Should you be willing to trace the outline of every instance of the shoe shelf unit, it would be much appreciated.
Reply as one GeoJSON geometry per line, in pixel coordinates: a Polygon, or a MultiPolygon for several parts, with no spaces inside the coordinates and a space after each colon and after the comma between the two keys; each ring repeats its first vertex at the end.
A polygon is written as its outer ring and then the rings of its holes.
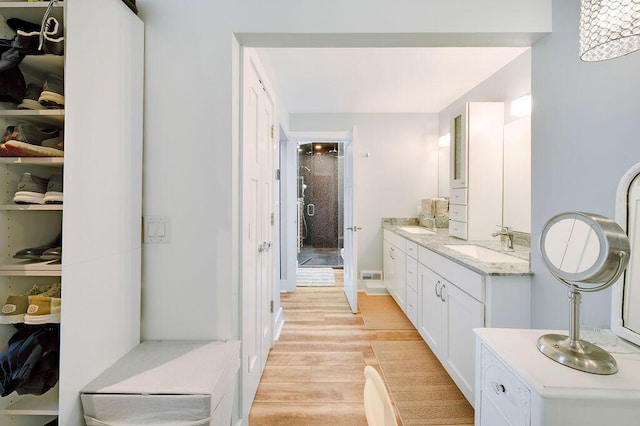
{"type": "MultiPolygon", "coordinates": [[[[61,282],[62,268],[60,263],[18,260],[13,258],[14,253],[24,248],[40,246],[54,239],[62,230],[63,204],[15,204],[12,199],[22,174],[26,172],[45,177],[64,171],[64,158],[14,157],[0,157],[0,218],[4,226],[0,227],[0,241],[4,242],[0,247],[0,305],[10,295],[23,294],[35,284],[42,287],[61,282]]],[[[12,394],[0,399],[0,424],[16,426],[44,425],[58,416],[59,389],[57,385],[41,396],[12,394]]],[[[63,109],[23,110],[9,108],[0,110],[0,124],[3,130],[19,121],[27,121],[39,127],[51,127],[63,129],[65,125],[65,113],[63,109]]],[[[62,55],[27,55],[19,65],[27,83],[32,82],[42,85],[46,74],[64,75],[65,59],[62,55]]],[[[50,2],[12,2],[0,0],[0,22],[4,25],[6,19],[15,17],[39,25],[50,2]]],[[[4,324],[0,326],[0,350],[6,350],[9,338],[17,331],[13,325],[4,324]]],[[[64,2],[59,2],[50,10],[50,15],[62,23],[64,14],[64,2]]],[[[0,37],[7,39],[12,37],[7,26],[2,26],[0,37]]]]}
{"type": "MultiPolygon", "coordinates": [[[[64,158],[42,157],[0,157],[0,307],[9,295],[25,294],[34,284],[40,287],[61,282],[63,291],[58,384],[41,396],[12,394],[0,398],[0,426],[27,426],[44,425],[57,417],[60,424],[71,425],[83,424],[79,393],[81,388],[140,342],[140,313],[142,162],[142,128],[144,23],[119,0],[63,0],[54,4],[49,14],[65,27],[65,55],[27,55],[19,65],[27,83],[34,82],[42,85],[48,73],[65,77],[65,109],[19,110],[0,102],[0,130],[24,120],[38,127],[64,129],[64,158]],[[49,205],[18,205],[12,199],[21,176],[25,171],[44,178],[62,172],[64,184],[64,203],[49,205]],[[12,257],[20,249],[40,246],[55,239],[62,230],[63,263],[18,261],[12,257]],[[92,298],[100,294],[99,304],[92,298]]],[[[0,1],[0,38],[11,39],[15,35],[5,23],[7,18],[17,18],[40,25],[50,2],[0,1]]],[[[0,353],[4,353],[16,328],[8,324],[0,324],[0,353]]]]}

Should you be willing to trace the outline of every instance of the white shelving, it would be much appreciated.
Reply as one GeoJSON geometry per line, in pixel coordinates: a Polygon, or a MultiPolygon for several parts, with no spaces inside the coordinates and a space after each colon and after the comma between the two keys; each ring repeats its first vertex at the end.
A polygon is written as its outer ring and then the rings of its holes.
{"type": "Polygon", "coordinates": [[[59,395],[58,388],[57,385],[42,396],[35,396],[27,395],[19,397],[16,401],[3,410],[3,414],[8,415],[24,415],[47,416],[56,416],[58,413],[58,399],[59,395]]]}
{"type": "MultiPolygon", "coordinates": [[[[21,175],[25,172],[48,177],[53,173],[63,172],[64,158],[14,157],[0,157],[0,186],[2,195],[0,199],[0,217],[3,222],[0,238],[3,243],[0,249],[0,305],[9,294],[21,294],[36,283],[44,286],[61,281],[62,268],[60,263],[17,260],[12,257],[15,252],[25,247],[35,247],[52,240],[55,235],[61,232],[64,205],[60,204],[37,205],[11,203],[21,175]]],[[[58,416],[60,392],[57,385],[41,396],[12,394],[0,399],[0,425],[25,426],[45,424],[58,416]]],[[[27,121],[41,128],[48,127],[63,129],[65,125],[65,111],[61,109],[29,110],[2,109],[0,113],[0,130],[19,121],[27,121]]],[[[64,75],[65,56],[47,55],[28,55],[19,65],[27,83],[31,82],[42,85],[48,74],[64,75]]],[[[21,2],[0,0],[0,22],[14,17],[39,25],[50,2],[21,2]]],[[[9,338],[15,331],[12,325],[0,325],[0,347],[5,348],[9,338]]],[[[66,2],[58,2],[53,8],[49,16],[55,17],[60,23],[64,23],[64,7],[66,2]]],[[[10,30],[7,25],[0,27],[3,37],[10,38],[10,30]]]]}

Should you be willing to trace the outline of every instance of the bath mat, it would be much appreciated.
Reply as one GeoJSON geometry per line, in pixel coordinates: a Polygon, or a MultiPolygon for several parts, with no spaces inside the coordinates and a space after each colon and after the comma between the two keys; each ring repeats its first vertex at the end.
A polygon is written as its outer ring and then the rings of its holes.
{"type": "Polygon", "coordinates": [[[359,308],[366,328],[372,330],[410,330],[414,329],[413,325],[393,299],[391,296],[385,296],[379,295],[369,296],[361,293],[358,298],[359,308]]]}
{"type": "Polygon", "coordinates": [[[296,282],[297,286],[335,286],[335,279],[333,269],[329,268],[298,268],[297,271],[296,282]]]}
{"type": "Polygon", "coordinates": [[[436,357],[423,341],[377,341],[370,342],[386,383],[403,425],[474,425],[474,410],[446,372],[436,357]]]}

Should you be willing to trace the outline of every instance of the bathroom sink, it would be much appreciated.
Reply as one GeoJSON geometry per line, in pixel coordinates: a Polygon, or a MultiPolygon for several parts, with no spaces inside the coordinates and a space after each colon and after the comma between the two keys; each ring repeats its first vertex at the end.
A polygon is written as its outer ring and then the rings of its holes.
{"type": "Polygon", "coordinates": [[[484,262],[495,263],[527,263],[527,260],[526,260],[480,246],[474,245],[445,245],[444,247],[451,249],[484,262]]]}
{"type": "Polygon", "coordinates": [[[399,229],[406,232],[413,234],[434,234],[434,232],[426,229],[424,227],[416,226],[400,226],[399,229]]]}

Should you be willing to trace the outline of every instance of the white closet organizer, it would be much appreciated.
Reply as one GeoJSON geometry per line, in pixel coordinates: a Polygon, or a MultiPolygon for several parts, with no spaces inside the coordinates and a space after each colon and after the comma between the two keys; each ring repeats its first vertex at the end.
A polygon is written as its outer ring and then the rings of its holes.
{"type": "MultiPolygon", "coordinates": [[[[8,426],[44,425],[57,416],[60,425],[83,425],[79,390],[136,345],[140,339],[141,202],[142,180],[143,22],[120,0],[65,0],[56,2],[51,13],[65,28],[65,56],[46,55],[28,56],[19,65],[27,82],[43,83],[47,74],[65,75],[65,110],[30,110],[0,109],[0,131],[19,121],[28,121],[40,127],[56,127],[65,130],[64,158],[0,157],[0,305],[9,295],[23,293],[35,285],[62,283],[62,310],[59,383],[43,396],[20,396],[15,393],[0,399],[0,424],[8,426]],[[54,173],[63,173],[65,203],[49,205],[18,205],[11,201],[24,171],[47,178],[54,173]],[[19,249],[43,245],[54,240],[62,230],[63,263],[23,263],[12,258],[19,249]]],[[[0,1],[1,19],[16,18],[39,24],[50,2],[0,1]]],[[[12,325],[0,325],[0,351],[4,352],[15,329],[12,325]]],[[[13,36],[0,29],[0,37],[7,39],[13,36]]]]}

